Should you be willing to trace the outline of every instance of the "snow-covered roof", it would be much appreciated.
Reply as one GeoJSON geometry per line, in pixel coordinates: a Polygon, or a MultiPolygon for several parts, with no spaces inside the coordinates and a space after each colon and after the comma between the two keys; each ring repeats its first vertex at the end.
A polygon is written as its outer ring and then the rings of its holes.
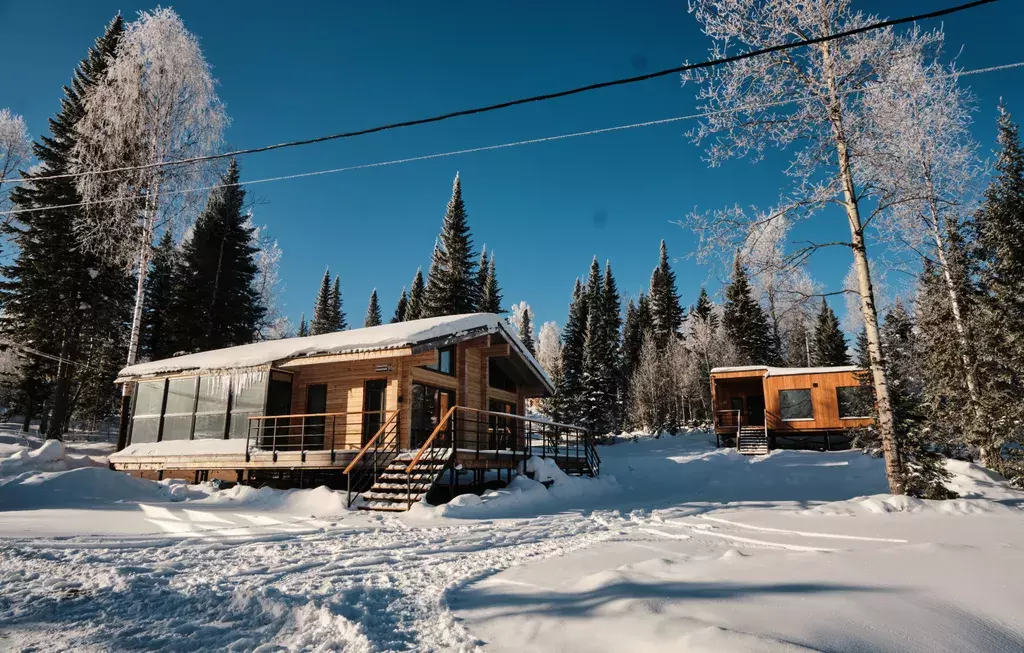
{"type": "Polygon", "coordinates": [[[296,358],[345,353],[353,353],[400,349],[444,339],[459,340],[487,334],[501,333],[530,365],[550,392],[554,391],[550,381],[538,362],[529,352],[504,319],[495,314],[475,313],[422,319],[311,336],[282,339],[184,355],[130,366],[121,370],[118,376],[121,380],[186,372],[197,373],[258,367],[296,358]]]}
{"type": "Polygon", "coordinates": [[[855,372],[862,371],[862,367],[854,366],[812,367],[784,367],[762,366],[749,366],[717,367],[712,369],[710,373],[746,372],[761,371],[765,372],[764,377],[777,376],[812,374],[817,374],[841,372],[855,372]]]}

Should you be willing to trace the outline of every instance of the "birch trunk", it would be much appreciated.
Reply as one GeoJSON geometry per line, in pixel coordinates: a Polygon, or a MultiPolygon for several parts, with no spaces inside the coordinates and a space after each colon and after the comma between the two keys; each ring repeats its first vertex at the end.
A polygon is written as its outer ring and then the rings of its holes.
{"type": "Polygon", "coordinates": [[[877,313],[859,206],[852,173],[848,140],[844,130],[842,110],[832,62],[830,45],[826,43],[821,46],[823,58],[823,68],[830,98],[829,109],[839,166],[839,180],[842,186],[843,202],[850,229],[862,314],[867,338],[871,372],[874,385],[879,431],[886,463],[886,472],[891,494],[904,494],[904,471],[895,432],[895,421],[887,381],[880,339],[877,313]]]}

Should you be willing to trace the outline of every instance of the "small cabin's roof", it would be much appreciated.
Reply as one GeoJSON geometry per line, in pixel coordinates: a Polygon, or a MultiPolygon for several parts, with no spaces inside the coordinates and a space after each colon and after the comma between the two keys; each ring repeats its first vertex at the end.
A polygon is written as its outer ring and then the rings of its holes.
{"type": "Polygon", "coordinates": [[[544,370],[503,318],[495,314],[476,313],[422,319],[311,336],[281,339],[183,355],[129,366],[119,372],[118,381],[173,374],[236,370],[264,366],[290,359],[347,353],[358,353],[398,349],[436,343],[440,346],[494,333],[501,334],[528,364],[548,391],[553,393],[554,389],[544,370]]]}
{"type": "Polygon", "coordinates": [[[757,376],[766,377],[811,374],[821,374],[864,371],[859,366],[809,367],[787,367],[757,366],[750,366],[718,367],[711,369],[711,374],[741,372],[751,372],[750,376],[757,376]]]}

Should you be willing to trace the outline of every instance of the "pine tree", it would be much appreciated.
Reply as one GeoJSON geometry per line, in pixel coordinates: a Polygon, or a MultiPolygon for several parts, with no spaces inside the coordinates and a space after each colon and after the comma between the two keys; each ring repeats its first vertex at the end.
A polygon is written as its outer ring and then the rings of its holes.
{"type": "Polygon", "coordinates": [[[453,185],[452,195],[448,205],[437,244],[435,248],[423,300],[426,317],[472,313],[479,303],[476,265],[472,248],[472,240],[462,195],[460,177],[456,175],[453,185]]]}
{"type": "Polygon", "coordinates": [[[572,423],[580,423],[583,415],[583,377],[584,355],[588,318],[588,296],[578,278],[575,284],[565,327],[563,331],[563,341],[561,375],[560,383],[557,389],[558,419],[572,423]]]}
{"type": "Polygon", "coordinates": [[[309,327],[306,320],[304,312],[302,313],[300,319],[297,336],[300,337],[305,337],[310,335],[309,327]]]}
{"type": "Polygon", "coordinates": [[[425,290],[425,284],[421,268],[418,268],[411,283],[405,320],[415,320],[424,317],[423,297],[425,290]]]}
{"type": "Polygon", "coordinates": [[[623,406],[622,401],[623,380],[621,375],[622,359],[622,329],[621,298],[611,269],[610,262],[606,262],[603,283],[603,291],[602,306],[604,313],[602,321],[608,356],[603,363],[609,382],[605,392],[611,401],[606,407],[606,418],[611,429],[616,432],[621,431],[623,406]]]}
{"type": "MultiPolygon", "coordinates": [[[[858,333],[855,345],[855,361],[857,366],[864,370],[870,370],[870,360],[868,346],[868,341],[865,328],[862,328],[858,333]]],[[[866,379],[870,381],[870,374],[865,374],[866,379]]]]}
{"type": "Polygon", "coordinates": [[[649,296],[653,322],[652,326],[656,341],[661,348],[665,347],[671,337],[678,337],[685,315],[680,303],[679,295],[676,289],[676,279],[674,271],[670,267],[666,244],[663,239],[660,244],[660,260],[651,277],[649,296]]]}
{"type": "Polygon", "coordinates": [[[482,295],[480,305],[478,309],[481,312],[497,314],[504,312],[504,310],[501,306],[502,298],[502,293],[497,281],[496,272],[496,264],[494,256],[492,252],[489,257],[482,295]]]}
{"type": "Polygon", "coordinates": [[[823,297],[821,307],[817,318],[814,336],[814,344],[812,348],[812,365],[820,367],[837,366],[850,365],[850,358],[847,352],[847,342],[845,336],[840,328],[838,319],[823,297]]]}
{"type": "Polygon", "coordinates": [[[382,318],[376,289],[374,288],[371,294],[368,305],[364,322],[364,327],[370,327],[382,325],[382,318]]]}
{"type": "Polygon", "coordinates": [[[175,330],[174,307],[176,303],[176,290],[180,279],[178,267],[179,254],[170,231],[165,231],[155,249],[150,271],[147,276],[140,348],[141,355],[149,360],[159,360],[172,356],[175,352],[175,330]]]}
{"type": "Polygon", "coordinates": [[[204,351],[250,343],[254,340],[258,325],[265,311],[253,283],[258,271],[255,260],[256,250],[252,245],[253,228],[244,210],[245,190],[239,186],[240,172],[236,161],[232,160],[220,183],[222,187],[214,190],[182,249],[181,282],[175,297],[175,326],[176,348],[180,351],[204,351]]]}
{"type": "Polygon", "coordinates": [[[63,176],[74,171],[73,151],[80,136],[75,128],[85,112],[85,96],[100,82],[113,58],[124,30],[123,20],[117,15],[77,67],[70,85],[65,87],[60,111],[49,121],[50,137],[40,137],[33,145],[33,152],[40,165],[22,176],[30,181],[11,190],[10,199],[15,209],[28,208],[36,210],[19,216],[19,222],[6,222],[2,230],[14,243],[18,251],[12,263],[3,267],[2,298],[4,335],[15,342],[28,343],[35,349],[63,359],[75,361],[76,365],[59,365],[51,359],[34,357],[23,370],[19,402],[32,417],[46,403],[53,413],[47,424],[47,437],[59,438],[75,406],[73,392],[78,394],[77,410],[109,413],[114,403],[114,386],[112,382],[124,360],[110,353],[127,344],[124,324],[130,313],[133,282],[118,268],[89,253],[71,227],[75,214],[74,204],[82,201],[73,177],[63,176]]]}
{"type": "Polygon", "coordinates": [[[517,335],[531,355],[536,355],[534,341],[532,333],[533,331],[532,320],[528,306],[523,312],[520,327],[517,335]]]}
{"type": "Polygon", "coordinates": [[[795,320],[786,330],[785,349],[785,364],[791,367],[812,367],[811,342],[811,335],[803,319],[795,320]]]}
{"type": "Polygon", "coordinates": [[[315,302],[313,310],[312,319],[309,325],[309,331],[310,335],[318,335],[335,331],[335,325],[332,302],[331,279],[329,268],[325,270],[315,302]]]}
{"type": "Polygon", "coordinates": [[[724,306],[723,323],[727,333],[737,350],[741,363],[745,365],[769,365],[776,357],[771,350],[771,335],[767,317],[759,303],[754,299],[746,270],[741,259],[738,255],[734,265],[732,280],[726,291],[726,301],[724,306]]]}
{"type": "Polygon", "coordinates": [[[919,361],[920,350],[916,338],[913,321],[901,303],[897,302],[882,326],[881,333],[887,376],[894,414],[897,442],[905,473],[905,490],[908,495],[931,499],[943,499],[955,497],[943,484],[950,476],[939,453],[935,435],[928,427],[923,409],[924,391],[919,361]]]}
{"type": "Polygon", "coordinates": [[[390,321],[392,323],[397,323],[405,321],[407,319],[408,305],[408,295],[406,289],[403,287],[401,294],[396,306],[393,316],[390,321]]]}
{"type": "Polygon", "coordinates": [[[343,309],[343,300],[340,288],[340,276],[335,276],[329,298],[329,312],[331,328],[332,332],[347,330],[348,326],[347,319],[343,309]]]}

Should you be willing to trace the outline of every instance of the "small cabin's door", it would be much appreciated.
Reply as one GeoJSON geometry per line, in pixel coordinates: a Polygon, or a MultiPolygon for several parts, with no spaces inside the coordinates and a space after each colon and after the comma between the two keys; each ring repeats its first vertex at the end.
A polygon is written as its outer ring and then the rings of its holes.
{"type": "Polygon", "coordinates": [[[763,426],[765,417],[765,400],[763,395],[752,395],[746,397],[746,418],[743,424],[754,426],[763,426]]]}
{"type": "MultiPolygon", "coordinates": [[[[292,389],[291,375],[274,372],[269,382],[266,405],[266,416],[286,416],[291,413],[292,389]]],[[[261,446],[265,448],[273,448],[274,441],[280,438],[282,443],[291,433],[289,417],[282,417],[264,422],[261,446]]]]}
{"type": "MultiPolygon", "coordinates": [[[[442,418],[455,403],[455,395],[453,391],[418,383],[412,383],[411,448],[418,448],[422,446],[433,432],[442,418]]],[[[449,436],[453,425],[449,424],[449,436]]]]}
{"type": "Polygon", "coordinates": [[[364,382],[363,401],[362,445],[367,444],[380,429],[384,422],[384,413],[386,405],[387,380],[382,378],[377,380],[368,380],[364,382]]]}
{"type": "Polygon", "coordinates": [[[314,416],[304,417],[304,431],[301,446],[307,449],[324,449],[325,418],[322,414],[327,412],[327,384],[315,384],[307,386],[305,414],[314,416]]]}

